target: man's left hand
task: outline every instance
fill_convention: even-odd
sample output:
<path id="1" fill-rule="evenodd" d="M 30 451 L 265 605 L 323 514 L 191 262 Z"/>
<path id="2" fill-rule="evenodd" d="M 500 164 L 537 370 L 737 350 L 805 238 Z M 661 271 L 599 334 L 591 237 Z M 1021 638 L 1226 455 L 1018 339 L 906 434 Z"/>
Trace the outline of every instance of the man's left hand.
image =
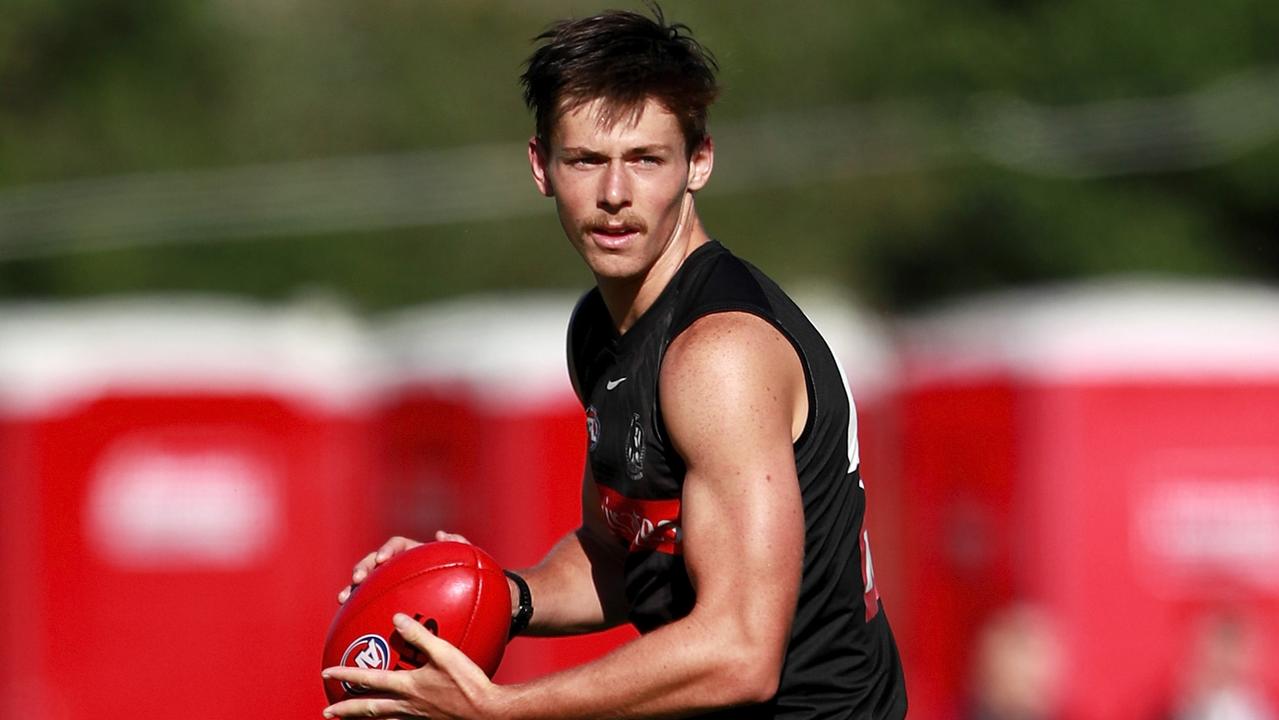
<path id="1" fill-rule="evenodd" d="M 411 671 L 383 671 L 340 666 L 325 669 L 322 674 L 324 678 L 360 685 L 369 689 L 368 695 L 335 703 L 324 710 L 324 717 L 395 718 L 428 717 L 434 719 L 492 717 L 501 688 L 490 681 L 486 674 L 458 649 L 446 641 L 437 637 L 407 615 L 397 613 L 393 619 L 396 630 L 406 641 L 423 652 L 428 661 L 422 667 Z"/>

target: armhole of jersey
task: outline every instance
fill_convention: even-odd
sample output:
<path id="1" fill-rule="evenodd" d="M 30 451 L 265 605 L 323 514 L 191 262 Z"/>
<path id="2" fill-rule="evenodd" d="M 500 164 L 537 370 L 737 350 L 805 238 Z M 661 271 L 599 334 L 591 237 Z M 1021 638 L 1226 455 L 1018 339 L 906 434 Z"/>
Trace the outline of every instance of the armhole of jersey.
<path id="1" fill-rule="evenodd" d="M 860 478 L 860 447 L 858 437 L 858 421 L 856 404 L 847 375 L 839 359 L 832 350 L 831 355 L 839 375 L 847 405 L 848 420 L 847 437 L 847 453 L 849 468 L 848 473 L 859 473 L 859 486 L 864 488 L 864 484 Z"/>
<path id="2" fill-rule="evenodd" d="M 584 393 L 583 384 L 584 380 L 580 374 L 577 366 L 578 340 L 576 336 L 580 330 L 581 314 L 591 295 L 590 290 L 578 300 L 571 314 L 566 334 L 566 362 L 571 384 L 580 404 L 585 408 L 587 403 Z"/>
<path id="3" fill-rule="evenodd" d="M 566 363 L 572 388 L 580 404 L 584 406 L 586 404 L 581 387 L 581 380 L 578 374 L 574 357 L 574 350 L 571 329 L 568 334 L 566 358 Z"/>
<path id="4" fill-rule="evenodd" d="M 768 310 L 756 305 L 738 302 L 709 304 L 690 314 L 684 322 L 673 328 L 670 336 L 662 347 L 659 358 L 653 409 L 654 429 L 660 442 L 677 452 L 669 442 L 660 406 L 660 383 L 661 369 L 667 347 L 689 327 L 698 320 L 709 315 L 732 312 L 746 313 L 762 319 L 775 329 L 788 341 L 801 363 L 807 398 L 807 411 L 803 429 L 793 443 L 794 448 L 801 448 L 810 436 L 817 412 L 817 393 L 809 360 L 796 339 Z"/>

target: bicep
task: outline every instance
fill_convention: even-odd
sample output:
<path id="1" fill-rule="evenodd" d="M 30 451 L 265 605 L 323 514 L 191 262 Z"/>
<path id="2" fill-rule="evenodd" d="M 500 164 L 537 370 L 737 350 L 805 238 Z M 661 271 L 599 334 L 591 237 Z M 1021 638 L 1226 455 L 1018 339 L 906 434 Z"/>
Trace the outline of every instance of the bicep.
<path id="1" fill-rule="evenodd" d="M 803 509 L 793 468 L 787 468 L 783 462 L 769 463 L 767 454 L 757 450 L 749 453 L 756 461 L 750 467 L 710 466 L 689 470 L 685 485 L 683 522 L 685 563 L 696 594 L 696 607 L 710 613 L 729 613 L 740 625 L 739 631 L 759 634 L 751 640 L 779 647 L 787 638 L 797 599 L 803 555 Z"/>

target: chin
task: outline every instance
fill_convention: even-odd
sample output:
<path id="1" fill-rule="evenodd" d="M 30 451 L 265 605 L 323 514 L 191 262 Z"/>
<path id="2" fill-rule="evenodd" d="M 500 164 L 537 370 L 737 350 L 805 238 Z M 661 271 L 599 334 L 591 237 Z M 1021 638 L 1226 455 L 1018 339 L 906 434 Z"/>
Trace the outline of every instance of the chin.
<path id="1" fill-rule="evenodd" d="M 634 246 L 612 250 L 599 247 L 589 237 L 575 248 L 592 273 L 598 277 L 612 279 L 623 279 L 643 274 L 646 270 L 644 257 L 637 252 L 641 249 Z"/>
<path id="2" fill-rule="evenodd" d="M 588 263 L 593 274 L 598 278 L 605 278 L 611 280 L 622 280 L 638 276 L 642 274 L 639 270 L 634 267 L 630 263 L 618 262 L 611 259 L 607 259 L 600 262 Z"/>
<path id="3" fill-rule="evenodd" d="M 593 253 L 585 259 L 588 266 L 596 277 L 614 280 L 621 280 L 643 276 L 647 268 L 640 259 L 613 253 Z"/>

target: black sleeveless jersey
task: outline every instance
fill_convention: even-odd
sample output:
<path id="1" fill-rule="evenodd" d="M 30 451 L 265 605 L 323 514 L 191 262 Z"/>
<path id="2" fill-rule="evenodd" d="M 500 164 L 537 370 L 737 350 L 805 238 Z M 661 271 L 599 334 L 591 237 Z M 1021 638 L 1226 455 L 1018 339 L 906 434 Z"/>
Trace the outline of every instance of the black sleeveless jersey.
<path id="1" fill-rule="evenodd" d="M 751 312 L 772 324 L 793 344 L 805 370 L 809 410 L 804 430 L 793 446 L 805 515 L 805 550 L 798 603 L 778 691 L 770 703 L 725 711 L 721 716 L 737 718 L 900 718 L 906 713 L 905 685 L 896 646 L 874 586 L 868 538 L 862 527 L 866 499 L 859 472 L 855 412 L 841 368 L 824 340 L 800 310 L 770 279 L 714 241 L 694 249 L 656 301 L 625 334 L 618 336 L 597 288 L 586 294 L 576 308 L 569 329 L 569 363 L 587 415 L 588 457 L 609 527 L 629 549 L 624 566 L 630 621 L 643 633 L 687 615 L 696 599 L 684 566 L 680 508 L 686 466 L 666 436 L 658 400 L 659 369 L 668 344 L 697 319 L 712 312 Z"/>

